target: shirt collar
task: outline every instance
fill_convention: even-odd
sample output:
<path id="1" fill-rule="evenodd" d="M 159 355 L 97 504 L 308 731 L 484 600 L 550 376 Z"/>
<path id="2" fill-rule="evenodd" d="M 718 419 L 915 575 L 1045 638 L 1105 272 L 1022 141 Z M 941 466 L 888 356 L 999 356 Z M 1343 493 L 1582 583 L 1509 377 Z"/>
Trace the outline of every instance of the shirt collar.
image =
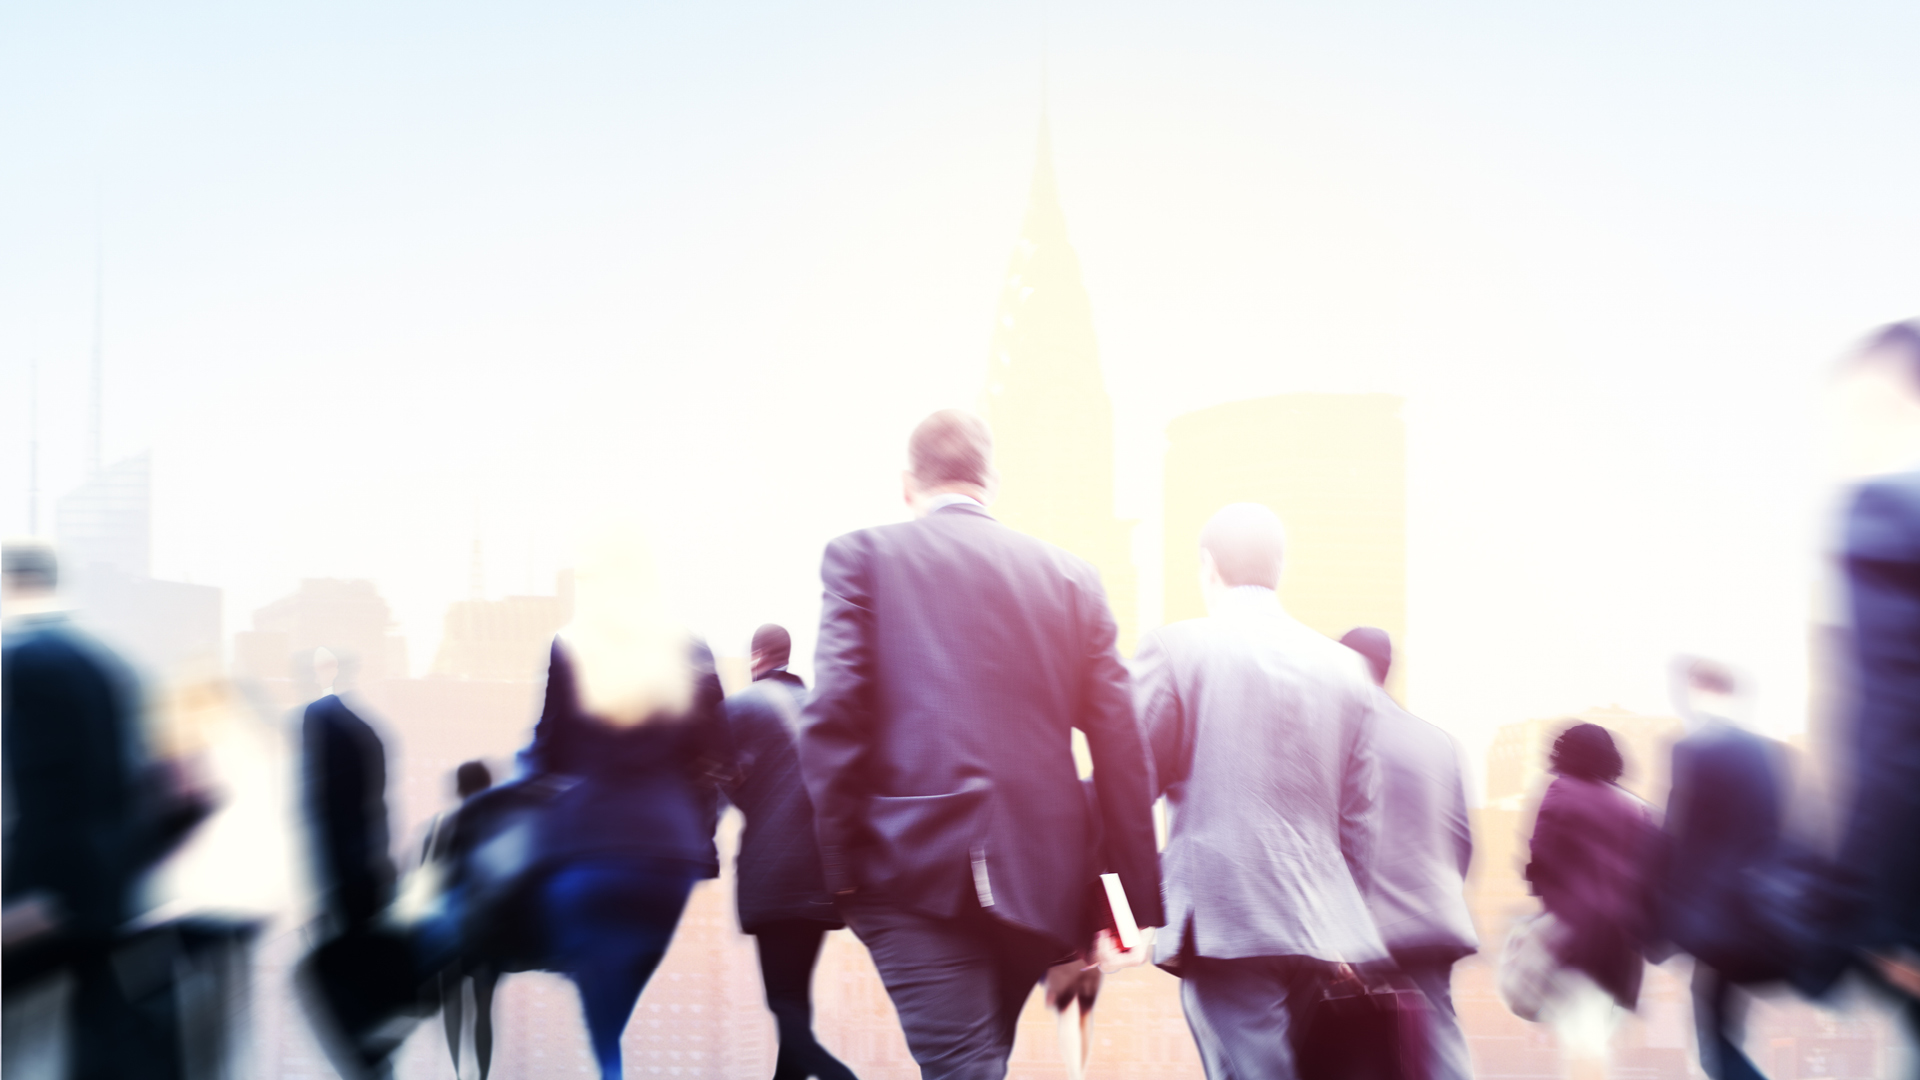
<path id="1" fill-rule="evenodd" d="M 1276 590 L 1258 585 L 1231 586 L 1221 594 L 1213 614 L 1225 614 L 1231 612 L 1254 612 L 1284 615 L 1285 611 L 1279 601 Z"/>
<path id="2" fill-rule="evenodd" d="M 934 497 L 926 501 L 926 514 L 931 514 L 947 507 L 963 503 L 970 504 L 981 509 L 985 509 L 984 505 L 979 500 L 964 494 L 949 492 Z"/>

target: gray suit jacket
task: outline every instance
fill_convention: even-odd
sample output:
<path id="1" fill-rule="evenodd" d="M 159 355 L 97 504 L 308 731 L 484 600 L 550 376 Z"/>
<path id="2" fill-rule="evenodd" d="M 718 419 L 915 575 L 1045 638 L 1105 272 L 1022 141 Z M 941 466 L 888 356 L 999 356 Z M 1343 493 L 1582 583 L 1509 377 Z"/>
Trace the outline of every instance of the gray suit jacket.
<path id="1" fill-rule="evenodd" d="M 1376 690 L 1374 744 L 1381 768 L 1380 827 L 1366 896 L 1382 938 L 1396 956 L 1417 952 L 1433 959 L 1454 960 L 1477 951 L 1478 940 L 1465 900 L 1465 877 L 1471 860 L 1472 842 L 1459 748 L 1448 734 L 1400 708 L 1384 691 Z"/>
<path id="2" fill-rule="evenodd" d="M 1370 743 L 1374 689 L 1358 656 L 1291 618 L 1268 589 L 1236 588 L 1214 616 L 1165 626 L 1146 636 L 1135 659 L 1136 702 L 1155 759 L 1155 791 L 1166 796 L 1173 816 L 1162 862 L 1169 926 L 1156 943 L 1156 963 L 1177 963 L 1180 953 L 1222 959 L 1302 955 L 1326 961 L 1370 962 L 1388 955 L 1362 898 L 1377 814 L 1379 771 Z"/>

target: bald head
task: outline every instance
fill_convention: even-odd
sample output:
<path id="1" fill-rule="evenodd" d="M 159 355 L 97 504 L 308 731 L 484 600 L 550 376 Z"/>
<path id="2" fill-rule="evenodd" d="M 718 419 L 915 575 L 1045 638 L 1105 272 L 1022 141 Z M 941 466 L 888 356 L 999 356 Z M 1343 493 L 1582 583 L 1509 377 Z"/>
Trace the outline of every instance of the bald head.
<path id="1" fill-rule="evenodd" d="M 1224 507 L 1212 517 L 1201 531 L 1200 546 L 1209 556 L 1223 584 L 1230 587 L 1250 585 L 1278 588 L 1286 536 L 1282 524 L 1272 510 L 1258 503 L 1235 503 Z"/>
<path id="2" fill-rule="evenodd" d="M 927 491 L 954 486 L 989 487 L 991 475 L 992 437 L 987 424 L 976 415 L 957 409 L 948 409 L 934 413 L 921 422 L 911 435 L 909 445 L 909 470 L 914 484 Z"/>

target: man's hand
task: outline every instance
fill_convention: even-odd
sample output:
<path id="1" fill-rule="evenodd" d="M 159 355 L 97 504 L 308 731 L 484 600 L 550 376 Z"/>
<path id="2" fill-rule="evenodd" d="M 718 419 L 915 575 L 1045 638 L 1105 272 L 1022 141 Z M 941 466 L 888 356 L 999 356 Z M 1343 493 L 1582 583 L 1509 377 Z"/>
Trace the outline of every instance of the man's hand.
<path id="1" fill-rule="evenodd" d="M 1094 964 L 1105 974 L 1112 974 L 1125 969 L 1145 965 L 1152 954 L 1153 927 L 1141 928 L 1141 940 L 1139 945 L 1132 949 L 1125 949 L 1120 946 L 1117 936 L 1111 928 L 1103 928 L 1097 932 L 1090 953 Z"/>

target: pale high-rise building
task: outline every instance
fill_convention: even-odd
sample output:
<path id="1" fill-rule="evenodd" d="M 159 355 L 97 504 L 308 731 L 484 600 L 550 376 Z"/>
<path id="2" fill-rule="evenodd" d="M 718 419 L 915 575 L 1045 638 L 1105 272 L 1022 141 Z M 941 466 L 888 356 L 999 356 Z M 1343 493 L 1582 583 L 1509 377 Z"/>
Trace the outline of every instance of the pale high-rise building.
<path id="1" fill-rule="evenodd" d="M 1206 614 L 1199 584 L 1198 536 L 1205 522 L 1223 505 L 1244 501 L 1263 503 L 1280 515 L 1288 535 L 1280 592 L 1287 610 L 1307 625 L 1335 639 L 1355 626 L 1371 625 L 1389 632 L 1399 654 L 1406 625 L 1406 522 L 1405 439 L 1400 397 L 1381 394 L 1289 394 L 1219 405 L 1184 415 L 1170 423 L 1164 482 L 1164 618 L 1167 623 Z M 1402 666 L 1396 658 L 1394 684 L 1400 686 Z"/>
<path id="2" fill-rule="evenodd" d="M 1133 523 L 1115 517 L 1112 404 L 1102 377 L 1089 299 L 1082 281 L 1078 257 L 1070 244 L 1055 182 L 1048 127 L 1043 118 L 1028 206 L 1004 282 L 992 338 L 983 412 L 994 434 L 996 463 L 1003 482 L 992 512 L 1009 526 L 1059 546 L 1089 561 L 1100 573 L 1118 625 L 1121 650 L 1130 653 L 1137 631 L 1137 575 L 1130 546 Z"/>

